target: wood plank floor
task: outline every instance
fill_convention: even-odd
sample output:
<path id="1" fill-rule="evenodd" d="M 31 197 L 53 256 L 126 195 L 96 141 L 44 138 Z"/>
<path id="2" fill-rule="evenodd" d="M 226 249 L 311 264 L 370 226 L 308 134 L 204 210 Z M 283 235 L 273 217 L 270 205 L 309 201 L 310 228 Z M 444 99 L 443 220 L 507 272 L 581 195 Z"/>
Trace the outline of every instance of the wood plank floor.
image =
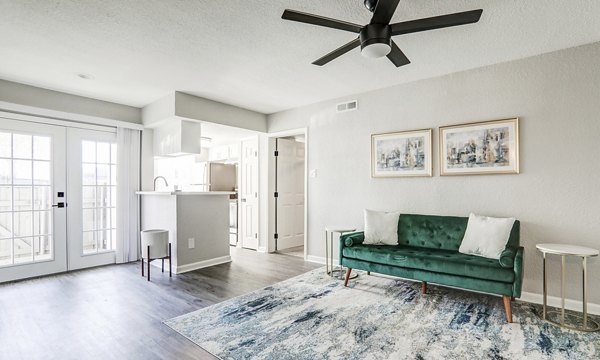
<path id="1" fill-rule="evenodd" d="M 287 279 L 319 267 L 319 265 L 305 262 L 300 258 L 281 254 L 262 254 L 247 250 L 232 248 L 233 262 L 174 276 L 170 279 L 167 272 L 163 275 L 157 267 L 152 267 L 152 281 L 148 283 L 141 277 L 139 263 L 107 266 L 7 284 L 0 285 L 0 359 L 216 359 L 185 338 L 164 325 L 163 321 Z"/>

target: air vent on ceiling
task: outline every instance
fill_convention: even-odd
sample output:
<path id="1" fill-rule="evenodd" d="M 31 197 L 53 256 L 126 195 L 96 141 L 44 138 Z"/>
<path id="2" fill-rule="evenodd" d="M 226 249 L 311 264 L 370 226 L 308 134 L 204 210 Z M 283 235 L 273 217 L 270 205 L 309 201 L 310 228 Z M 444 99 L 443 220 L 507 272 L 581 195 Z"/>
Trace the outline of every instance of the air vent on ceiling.
<path id="1" fill-rule="evenodd" d="M 336 105 L 336 111 L 339 112 L 344 112 L 357 110 L 358 106 L 358 104 L 357 100 L 355 100 L 348 102 L 344 103 L 340 103 Z"/>

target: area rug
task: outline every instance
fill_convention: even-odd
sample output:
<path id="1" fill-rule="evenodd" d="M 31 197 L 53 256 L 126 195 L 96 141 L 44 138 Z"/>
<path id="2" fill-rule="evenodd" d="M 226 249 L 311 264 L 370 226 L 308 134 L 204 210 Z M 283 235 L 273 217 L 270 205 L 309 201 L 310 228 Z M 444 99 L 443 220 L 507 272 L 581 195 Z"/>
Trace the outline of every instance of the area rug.
<path id="1" fill-rule="evenodd" d="M 565 330 L 542 321 L 536 314 L 541 311 L 539 306 L 520 302 L 513 303 L 514 324 L 506 323 L 502 299 L 498 297 L 431 285 L 426 295 L 420 294 L 420 284 L 361 272 L 358 278 L 350 281 L 349 287 L 344 288 L 341 282 L 324 274 L 324 269 L 318 269 L 277 284 L 167 321 L 167 325 L 220 359 L 361 359 L 600 359 L 600 334 Z"/>

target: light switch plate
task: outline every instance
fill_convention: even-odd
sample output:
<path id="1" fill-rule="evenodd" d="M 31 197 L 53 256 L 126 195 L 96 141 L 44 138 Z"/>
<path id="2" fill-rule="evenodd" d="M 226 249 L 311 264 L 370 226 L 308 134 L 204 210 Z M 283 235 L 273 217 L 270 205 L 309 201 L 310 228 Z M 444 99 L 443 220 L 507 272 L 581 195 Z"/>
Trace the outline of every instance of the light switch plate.
<path id="1" fill-rule="evenodd" d="M 191 249 L 195 248 L 195 239 L 193 238 L 189 238 L 188 241 L 188 248 Z"/>

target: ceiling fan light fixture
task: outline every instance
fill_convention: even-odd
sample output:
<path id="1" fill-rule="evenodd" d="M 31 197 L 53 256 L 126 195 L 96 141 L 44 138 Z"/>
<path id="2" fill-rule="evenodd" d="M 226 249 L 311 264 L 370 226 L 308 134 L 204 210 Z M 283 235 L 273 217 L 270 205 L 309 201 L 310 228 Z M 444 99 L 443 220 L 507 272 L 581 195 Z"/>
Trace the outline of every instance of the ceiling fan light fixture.
<path id="1" fill-rule="evenodd" d="M 386 43 L 373 43 L 366 46 L 361 49 L 362 55 L 367 58 L 381 58 L 387 56 L 391 51 L 391 46 Z"/>

